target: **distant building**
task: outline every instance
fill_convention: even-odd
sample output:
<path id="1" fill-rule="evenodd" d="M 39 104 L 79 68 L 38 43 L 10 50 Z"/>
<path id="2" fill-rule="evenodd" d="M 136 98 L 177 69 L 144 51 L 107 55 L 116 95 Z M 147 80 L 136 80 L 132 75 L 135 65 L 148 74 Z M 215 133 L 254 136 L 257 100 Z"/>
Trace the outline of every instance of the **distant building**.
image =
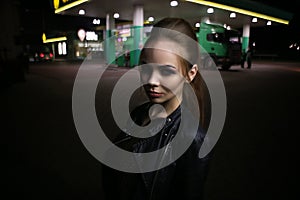
<path id="1" fill-rule="evenodd" d="M 20 1 L 14 0 L 3 0 L 1 1 L 0 12 L 0 24 L 1 28 L 0 35 L 0 58 L 1 62 L 11 61 L 12 60 L 16 60 L 19 54 L 21 54 L 23 49 L 22 48 L 22 42 L 20 20 Z"/>

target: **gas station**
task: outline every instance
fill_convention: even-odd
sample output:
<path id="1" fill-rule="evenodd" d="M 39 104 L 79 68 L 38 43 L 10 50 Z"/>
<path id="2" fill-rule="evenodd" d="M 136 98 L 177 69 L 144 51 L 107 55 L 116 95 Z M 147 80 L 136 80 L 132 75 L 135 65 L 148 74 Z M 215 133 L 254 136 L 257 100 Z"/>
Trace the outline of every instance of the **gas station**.
<path id="1" fill-rule="evenodd" d="M 54 47 L 58 62 L 44 62 L 30 63 L 30 72 L 25 74 L 25 80 L 20 81 L 11 73 L 2 73 L 6 81 L 1 83 L 4 89 L 1 95 L 2 129 L 4 133 L 4 147 L 13 152 L 17 163 L 10 168 L 3 182 L 13 186 L 8 195 L 17 195 L 22 198 L 39 199 L 105 199 L 102 182 L 102 164 L 90 154 L 82 143 L 72 117 L 72 97 L 74 81 L 82 64 L 81 59 L 89 59 L 88 51 L 95 53 L 102 52 L 106 62 L 114 62 L 118 67 L 120 54 L 126 53 L 127 43 L 133 45 L 132 49 L 138 49 L 142 47 L 145 37 L 155 23 L 166 17 L 179 17 L 188 20 L 198 35 L 203 23 L 218 24 L 226 30 L 239 30 L 241 50 L 245 51 L 249 45 L 253 45 L 251 37 L 255 37 L 255 28 L 288 27 L 293 22 L 291 13 L 249 0 L 183 0 L 177 1 L 163 0 L 51 0 L 55 16 L 67 16 L 75 20 L 75 16 L 86 16 L 94 26 L 95 31 L 84 27 L 72 28 L 72 34 L 62 31 L 54 35 L 50 27 L 44 31 L 36 33 L 38 39 L 46 45 Z M 299 62 L 266 59 L 256 61 L 250 70 L 235 66 L 230 70 L 215 71 L 222 75 L 227 95 L 227 106 L 226 119 L 220 139 L 216 145 L 205 189 L 205 200 L 231 199 L 239 199 L 250 200 L 258 198 L 265 199 L 299 199 L 298 184 L 297 149 L 299 140 L 298 127 L 300 76 Z M 119 130 L 111 115 L 107 110 L 111 109 L 111 92 L 119 77 L 127 73 L 135 74 L 135 69 L 109 66 L 101 79 L 103 85 L 93 98 L 97 104 L 93 107 L 97 112 L 99 124 L 112 135 Z M 94 71 L 104 71 L 102 65 L 86 62 L 89 67 L 84 69 L 87 73 L 95 75 Z M 130 56 L 130 68 L 138 62 L 139 52 L 133 51 Z M 13 56 L 13 42 L 3 37 L 7 44 L 8 58 Z M 7 23 L 4 33 L 15 28 L 15 23 Z M 3 10 L 13 15 L 8 6 L 3 6 Z M 12 145 L 11 138 L 16 140 L 16 145 Z M 106 40 L 105 46 L 100 44 Z M 6 1 L 8 5 L 13 1 Z"/>
<path id="2" fill-rule="evenodd" d="M 108 63 L 114 63 L 116 59 L 127 53 L 126 44 L 131 43 L 131 49 L 141 49 L 147 33 L 151 30 L 151 25 L 165 17 L 178 17 L 183 18 L 189 22 L 195 29 L 195 31 L 199 30 L 200 22 L 209 23 L 214 23 L 219 24 L 228 30 L 232 29 L 241 30 L 241 51 L 245 52 L 250 44 L 249 43 L 251 27 L 275 26 L 279 24 L 283 24 L 288 25 L 293 16 L 291 13 L 257 2 L 246 0 L 241 1 L 235 0 L 215 0 L 211 1 L 201 0 L 183 0 L 179 1 L 161 0 L 154 0 L 148 1 L 142 0 L 128 1 L 106 0 L 53 0 L 53 6 L 56 14 L 61 15 L 67 15 L 76 16 L 81 15 L 91 17 L 95 17 L 94 21 L 100 19 L 105 19 L 105 23 L 99 20 L 99 28 L 103 30 L 103 40 L 115 36 L 115 41 L 111 40 L 106 40 L 105 47 L 100 46 L 98 47 L 104 50 L 105 57 Z M 138 61 L 138 51 L 132 51 L 130 54 L 130 66 L 136 65 Z M 120 19 L 128 23 L 115 23 Z M 123 57 L 121 64 L 125 62 Z"/>

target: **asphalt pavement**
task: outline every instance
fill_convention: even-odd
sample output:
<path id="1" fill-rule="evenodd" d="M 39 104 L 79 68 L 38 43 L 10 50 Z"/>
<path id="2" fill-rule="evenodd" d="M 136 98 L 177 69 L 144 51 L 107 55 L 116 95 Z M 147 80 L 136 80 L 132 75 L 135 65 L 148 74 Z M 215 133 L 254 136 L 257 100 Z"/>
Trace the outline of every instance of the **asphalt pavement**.
<path id="1" fill-rule="evenodd" d="M 228 71 L 219 70 L 225 85 L 227 101 L 227 110 L 225 124 L 221 135 L 215 147 L 205 190 L 205 200 L 296 199 L 300 199 L 299 190 L 298 143 L 299 139 L 300 83 L 300 63 L 294 62 L 286 62 L 254 60 L 252 69 L 242 69 L 238 66 L 234 66 Z M 85 200 L 104 199 L 101 182 L 101 163 L 91 155 L 81 142 L 73 121 L 72 108 L 72 95 L 74 80 L 82 62 L 51 62 L 53 63 L 30 64 L 30 70 L 25 75 L 25 81 L 16 82 L 4 88 L 0 96 L 2 145 L 12 156 L 4 151 L 8 162 L 3 164 L 11 170 L 3 171 L 6 178 L 3 185 L 10 186 L 7 190 L 10 194 L 30 199 L 78 199 Z M 103 75 L 100 88 L 95 97 L 97 114 L 100 124 L 104 129 L 113 134 L 118 130 L 112 120 L 112 116 L 106 113 L 110 106 L 110 91 L 120 76 L 128 72 L 128 68 L 111 66 Z M 91 64 L 87 70 L 99 67 Z"/>

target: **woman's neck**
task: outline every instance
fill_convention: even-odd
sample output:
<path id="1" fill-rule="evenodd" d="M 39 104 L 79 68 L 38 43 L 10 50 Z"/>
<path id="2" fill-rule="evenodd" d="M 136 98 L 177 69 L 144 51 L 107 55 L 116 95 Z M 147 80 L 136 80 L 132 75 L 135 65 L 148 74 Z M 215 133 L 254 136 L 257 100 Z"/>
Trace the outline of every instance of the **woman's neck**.
<path id="1" fill-rule="evenodd" d="M 177 109 L 180 104 L 180 103 L 177 99 L 172 101 L 171 100 L 166 102 L 162 104 L 156 104 L 151 107 L 149 111 L 150 117 L 151 118 L 166 118 Z"/>
<path id="2" fill-rule="evenodd" d="M 180 104 L 180 102 L 176 99 L 175 101 L 171 102 L 167 102 L 164 104 L 163 105 L 164 109 L 165 108 L 167 116 L 166 117 L 168 116 L 176 110 Z"/>

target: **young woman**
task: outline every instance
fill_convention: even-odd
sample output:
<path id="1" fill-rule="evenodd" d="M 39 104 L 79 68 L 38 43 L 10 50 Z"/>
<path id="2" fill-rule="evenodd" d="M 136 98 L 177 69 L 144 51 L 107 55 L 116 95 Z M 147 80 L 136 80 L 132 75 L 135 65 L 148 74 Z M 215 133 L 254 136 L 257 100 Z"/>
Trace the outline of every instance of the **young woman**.
<path id="1" fill-rule="evenodd" d="M 146 153 L 155 151 L 167 146 L 166 151 L 153 158 L 153 163 L 163 163 L 170 160 L 166 165 L 153 171 L 138 173 L 129 173 L 116 170 L 103 166 L 103 185 L 105 194 L 107 199 L 147 200 L 174 199 L 184 199 L 188 200 L 195 199 L 199 200 L 202 199 L 203 189 L 208 168 L 208 163 L 210 156 L 199 158 L 198 154 L 204 138 L 205 134 L 207 106 L 206 100 L 207 90 L 199 72 L 199 58 L 200 54 L 196 36 L 193 29 L 187 21 L 177 18 L 166 18 L 156 23 L 141 53 L 140 60 L 140 75 L 144 90 L 149 100 L 147 103 L 143 103 L 132 111 L 131 116 L 134 123 L 142 127 L 145 127 L 154 121 L 164 119 L 164 123 L 158 123 L 157 128 L 145 129 L 149 137 L 130 136 L 130 132 L 136 134 L 134 129 L 130 129 L 130 123 L 126 132 L 122 132 L 115 142 L 117 146 L 131 152 L 142 153 Z M 191 139 L 191 142 L 184 152 L 178 154 L 177 144 L 186 139 Z M 195 94 L 197 105 L 194 110 L 192 96 L 190 90 Z M 192 127 L 194 122 L 196 122 L 196 129 Z M 197 116 L 197 107 L 200 111 Z M 157 108 L 153 105 L 161 105 Z"/>

